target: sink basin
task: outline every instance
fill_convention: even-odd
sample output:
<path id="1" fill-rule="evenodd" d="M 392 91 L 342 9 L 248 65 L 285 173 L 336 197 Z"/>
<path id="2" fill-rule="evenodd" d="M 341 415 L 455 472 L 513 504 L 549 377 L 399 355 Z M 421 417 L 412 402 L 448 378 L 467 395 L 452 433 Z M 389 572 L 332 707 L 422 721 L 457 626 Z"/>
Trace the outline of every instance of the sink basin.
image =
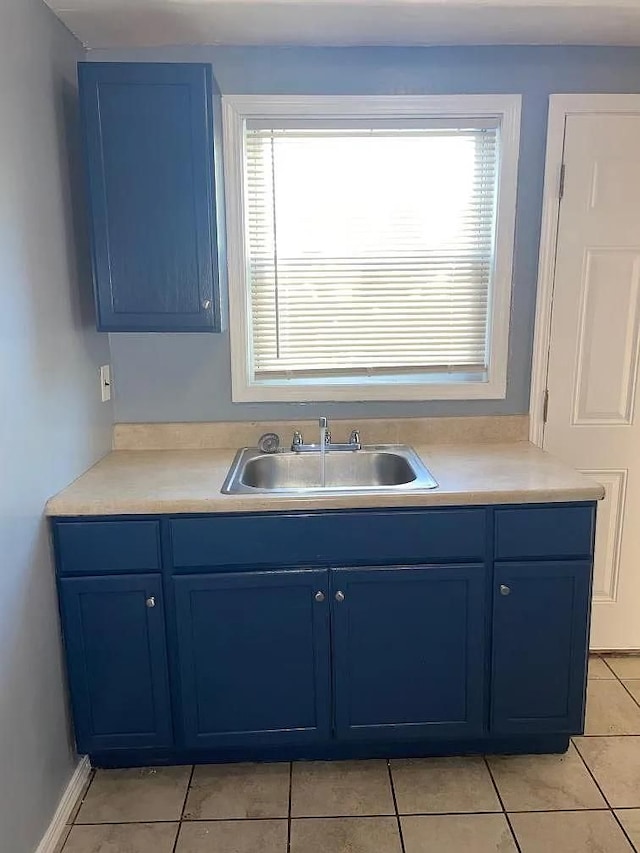
<path id="1" fill-rule="evenodd" d="M 238 452 L 222 487 L 222 492 L 228 494 L 248 493 L 297 494 L 323 494 L 327 493 L 418 490 L 437 488 L 437 483 L 412 448 L 401 445 L 366 446 L 356 451 L 328 451 L 324 454 L 325 477 L 322 485 L 322 461 L 320 452 L 304 452 L 283 451 L 273 454 L 265 454 L 254 448 L 244 448 Z"/>

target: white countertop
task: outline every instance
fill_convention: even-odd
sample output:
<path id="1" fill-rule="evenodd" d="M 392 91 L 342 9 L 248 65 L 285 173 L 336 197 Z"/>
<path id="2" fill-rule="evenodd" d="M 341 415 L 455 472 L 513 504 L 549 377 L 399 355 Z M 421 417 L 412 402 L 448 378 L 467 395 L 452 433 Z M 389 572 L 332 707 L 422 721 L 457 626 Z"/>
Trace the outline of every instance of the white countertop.
<path id="1" fill-rule="evenodd" d="M 262 494 L 222 495 L 220 490 L 237 449 L 131 450 L 114 450 L 47 503 L 46 514 L 50 516 L 73 516 L 182 513 L 215 513 L 380 507 L 470 505 L 510 503 L 532 503 L 599 500 L 605 495 L 601 485 L 528 442 L 519 441 L 505 443 L 412 445 L 438 482 L 438 489 L 426 491 L 403 491 L 400 486 L 393 494 L 370 493 L 299 497 Z"/>

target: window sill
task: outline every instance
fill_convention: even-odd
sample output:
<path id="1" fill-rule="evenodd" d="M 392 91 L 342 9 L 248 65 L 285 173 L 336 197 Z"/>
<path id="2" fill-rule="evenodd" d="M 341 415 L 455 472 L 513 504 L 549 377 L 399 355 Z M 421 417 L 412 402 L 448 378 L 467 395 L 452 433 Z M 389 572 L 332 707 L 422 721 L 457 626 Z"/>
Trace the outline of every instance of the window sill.
<path id="1" fill-rule="evenodd" d="M 387 376 L 379 381 L 369 380 L 365 383 L 352 380 L 336 381 L 319 380 L 315 382 L 299 379 L 252 382 L 233 380 L 232 402 L 335 402 L 468 400 L 475 399 L 487 400 L 504 399 L 506 395 L 506 379 L 500 378 L 489 379 L 486 375 L 472 378 L 468 375 L 453 378 L 450 374 L 445 380 L 436 380 L 432 377 L 423 381 L 398 377 L 391 380 Z"/>

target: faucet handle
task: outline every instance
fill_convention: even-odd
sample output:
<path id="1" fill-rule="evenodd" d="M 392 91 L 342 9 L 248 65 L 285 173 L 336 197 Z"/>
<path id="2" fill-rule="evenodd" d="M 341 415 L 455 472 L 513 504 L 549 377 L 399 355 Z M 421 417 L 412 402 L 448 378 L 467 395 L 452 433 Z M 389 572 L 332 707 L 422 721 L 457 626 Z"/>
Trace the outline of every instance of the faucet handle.
<path id="1" fill-rule="evenodd" d="M 361 440 L 360 431 L 356 429 L 353 429 L 350 435 L 349 442 L 350 445 L 354 445 L 355 448 L 358 449 L 361 447 Z"/>
<path id="2" fill-rule="evenodd" d="M 302 433 L 298 430 L 295 430 L 293 436 L 291 448 L 295 449 L 303 445 L 304 441 Z"/>

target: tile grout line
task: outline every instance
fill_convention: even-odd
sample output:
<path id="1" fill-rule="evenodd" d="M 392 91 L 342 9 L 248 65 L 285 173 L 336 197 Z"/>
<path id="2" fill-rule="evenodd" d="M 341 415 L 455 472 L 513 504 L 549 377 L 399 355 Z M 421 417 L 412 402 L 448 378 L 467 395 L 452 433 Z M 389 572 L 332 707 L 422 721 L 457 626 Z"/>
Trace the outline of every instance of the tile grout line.
<path id="1" fill-rule="evenodd" d="M 400 816 L 397 801 L 391 766 L 391 759 L 386 759 L 387 767 L 392 796 L 399 835 L 400 845 L 402 853 L 406 853 Z"/>
<path id="2" fill-rule="evenodd" d="M 611 814 L 623 833 L 630 845 L 632 850 L 636 851 L 637 853 L 638 849 L 634 843 L 633 843 L 624 826 L 618 817 L 615 810 L 610 809 Z"/>
<path id="3" fill-rule="evenodd" d="M 482 757 L 501 807 L 504 816 L 512 836 L 517 852 L 522 853 L 520 845 L 503 800 L 486 755 L 483 755 Z"/>
<path id="4" fill-rule="evenodd" d="M 611 672 L 616 680 L 619 680 L 617 675 L 613 669 L 609 665 L 605 657 L 601 655 L 598 655 L 598 658 L 604 663 L 606 668 Z"/>
<path id="5" fill-rule="evenodd" d="M 191 768 L 183 802 L 182 808 L 180 814 L 179 821 L 183 821 L 187 802 L 192 785 L 194 775 L 195 771 L 195 764 L 192 764 Z"/>
<path id="6" fill-rule="evenodd" d="M 607 668 L 613 675 L 615 679 L 624 685 L 624 680 L 622 676 L 618 675 L 612 667 L 608 663 L 606 657 L 602 656 L 599 656 L 600 658 L 605 664 Z M 628 658 L 638 657 L 638 655 L 629 655 Z M 625 680 L 640 680 L 638 679 L 628 678 Z M 611 679 L 595 679 L 598 680 L 613 680 Z"/>
<path id="7" fill-rule="evenodd" d="M 570 740 L 580 758 L 589 775 L 593 781 L 604 800 L 608 809 L 611 810 L 613 808 L 588 764 L 581 752 L 579 746 L 579 745 L 572 736 Z M 601 737 L 608 737 L 606 736 L 598 736 Z"/>
<path id="8" fill-rule="evenodd" d="M 579 746 L 572 737 L 571 742 L 589 774 L 604 800 L 608 807 L 609 812 L 622 831 L 624 836 L 630 844 L 632 850 L 637 851 L 636 847 L 631 840 L 620 820 L 619 820 L 613 807 L 609 801 L 591 769 L 580 751 Z"/>
<path id="9" fill-rule="evenodd" d="M 70 834 L 74 827 L 74 824 L 66 824 L 63 830 L 63 834 L 66 830 L 66 836 L 64 836 L 64 840 L 59 848 L 59 853 L 63 853 L 69 839 Z M 55 849 L 55 851 L 58 851 L 58 845 Z"/>
<path id="10" fill-rule="evenodd" d="M 606 804 L 600 807 L 588 808 L 568 808 L 526 809 L 518 808 L 505 812 L 503 808 L 492 811 L 428 811 L 422 812 L 416 811 L 404 813 L 398 817 L 429 817 L 436 816 L 443 817 L 484 816 L 504 814 L 589 813 L 587 812 L 612 811 L 611 807 Z M 380 815 L 376 813 L 351 815 L 338 814 L 297 816 L 294 820 L 298 821 L 331 820 L 367 820 L 383 817 L 393 817 L 393 814 Z M 213 823 L 277 822 L 287 819 L 282 817 L 236 818 L 232 817 L 218 818 L 204 818 L 179 821 L 186 824 Z M 84 823 L 77 826 L 134 826 L 152 823 L 166 824 L 179 822 L 172 820 L 160 820 L 150 821 L 117 821 Z M 638 807 L 626 806 L 617 809 L 621 811 L 637 811 Z"/>
<path id="11" fill-rule="evenodd" d="M 604 656 L 598 654 L 598 658 L 604 663 L 607 668 L 613 675 L 615 680 L 622 685 L 625 690 L 639 708 L 640 706 L 640 699 L 633 695 L 625 683 L 625 680 L 617 674 L 609 664 Z M 590 680 L 613 680 L 611 679 L 587 679 Z M 628 680 L 638 680 L 636 679 L 625 679 Z M 634 735 L 626 735 L 630 737 Z"/>
<path id="12" fill-rule="evenodd" d="M 292 795 L 293 773 L 293 764 L 292 760 L 289 764 L 289 787 L 288 804 L 287 827 L 287 853 L 290 853 L 291 847 L 292 812 Z"/>
<path id="13" fill-rule="evenodd" d="M 152 824 L 173 824 L 183 822 L 177 818 L 175 819 L 138 820 L 103 821 L 94 821 L 82 823 L 78 823 L 77 826 L 81 827 L 90 826 L 134 826 Z M 205 822 L 203 818 L 202 822 Z"/>
<path id="14" fill-rule="evenodd" d="M 620 684 L 621 684 L 627 693 L 632 699 L 636 704 L 639 708 L 640 706 L 640 700 L 634 696 L 628 688 L 625 682 L 620 679 L 619 680 Z M 627 679 L 630 680 L 636 680 L 634 679 Z"/>
<path id="15" fill-rule="evenodd" d="M 75 803 L 73 811 L 74 815 L 73 819 L 70 823 L 71 827 L 75 825 L 83 805 L 89 793 L 91 787 L 96 776 L 96 769 L 91 767 L 90 776 L 84 789 L 80 794 L 79 799 L 79 803 Z"/>
<path id="16" fill-rule="evenodd" d="M 181 834 L 182 824 L 187 803 L 195 770 L 195 765 L 192 763 L 187 785 L 186 788 L 177 828 L 176 835 L 172 849 L 172 853 L 176 853 L 179 839 Z"/>
<path id="17" fill-rule="evenodd" d="M 605 737 L 628 738 L 639 738 L 640 734 L 623 733 L 615 732 L 606 732 L 608 733 L 590 734 L 583 733 L 577 736 L 587 739 L 600 738 Z"/>
<path id="18" fill-rule="evenodd" d="M 605 811 L 611 811 L 611 808 L 607 804 L 600 807 L 588 808 L 581 808 L 577 807 L 560 809 L 551 807 L 544 809 L 525 809 L 521 808 L 517 809 L 513 809 L 508 812 L 509 815 L 520 814 L 555 814 L 578 813 L 578 814 Z"/>

